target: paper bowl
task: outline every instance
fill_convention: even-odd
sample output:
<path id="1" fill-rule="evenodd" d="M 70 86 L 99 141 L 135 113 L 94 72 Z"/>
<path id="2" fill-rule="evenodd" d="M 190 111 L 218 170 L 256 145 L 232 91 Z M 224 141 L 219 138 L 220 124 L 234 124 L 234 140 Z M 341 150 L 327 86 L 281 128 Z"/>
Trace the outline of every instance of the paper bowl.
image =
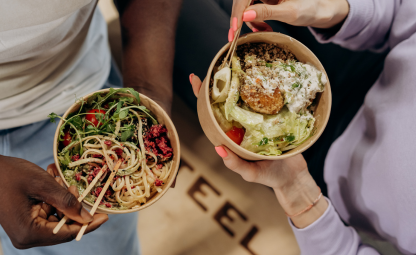
<path id="1" fill-rule="evenodd" d="M 167 135 L 170 140 L 171 145 L 173 149 L 173 159 L 172 172 L 162 188 L 162 192 L 154 194 L 146 203 L 138 208 L 123 210 L 114 210 L 98 207 L 96 213 L 115 214 L 121 214 L 134 212 L 142 210 L 150 206 L 160 199 L 168 190 L 174 181 L 178 171 L 180 162 L 180 147 L 178 134 L 170 118 L 164 110 L 155 102 L 142 94 L 139 95 L 141 100 L 140 104 L 146 106 L 154 115 L 160 124 L 165 125 L 168 131 Z M 59 130 L 64 121 L 60 120 L 57 127 L 55 134 L 53 148 L 53 152 L 55 164 L 66 187 L 70 187 L 68 183 L 65 179 L 58 160 L 58 140 Z M 67 110 L 63 116 L 64 119 L 71 113 L 76 111 L 80 108 L 80 103 L 75 103 Z M 108 92 L 110 89 L 104 89 L 89 94 L 83 97 L 85 101 L 96 92 Z M 92 209 L 93 204 L 87 201 L 83 201 L 83 206 L 89 209 Z M 130 94 L 125 94 L 121 94 L 124 96 L 135 97 Z"/>
<path id="2" fill-rule="evenodd" d="M 205 80 L 199 92 L 197 106 L 199 120 L 205 134 L 214 146 L 224 145 L 243 159 L 255 161 L 260 160 L 279 160 L 291 157 L 303 152 L 314 144 L 323 132 L 329 119 L 332 101 L 329 78 L 323 93 L 318 93 L 316 99 L 317 107 L 314 114 L 316 120 L 315 125 L 315 133 L 301 145 L 278 156 L 268 156 L 256 154 L 241 147 L 235 143 L 222 131 L 213 114 L 210 104 L 209 82 L 212 75 L 213 69 L 219 58 L 228 51 L 231 43 L 228 43 L 217 53 L 210 66 Z M 273 32 L 256 32 L 243 35 L 238 39 L 238 45 L 249 43 L 276 43 L 280 46 L 285 48 L 292 52 L 300 62 L 310 64 L 314 66 L 324 74 L 328 78 L 326 73 L 322 65 L 316 56 L 304 45 L 295 39 L 284 34 Z"/>

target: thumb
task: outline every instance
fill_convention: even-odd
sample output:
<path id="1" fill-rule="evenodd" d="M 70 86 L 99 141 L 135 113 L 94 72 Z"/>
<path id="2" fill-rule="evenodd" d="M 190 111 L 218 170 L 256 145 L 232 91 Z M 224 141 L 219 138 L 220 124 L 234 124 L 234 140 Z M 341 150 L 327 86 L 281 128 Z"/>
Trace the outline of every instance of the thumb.
<path id="1" fill-rule="evenodd" d="M 254 163 L 250 162 L 247 161 L 239 157 L 225 146 L 218 146 L 214 148 L 218 154 L 223 160 L 226 167 L 235 172 L 241 175 L 243 179 L 249 182 L 253 182 L 256 181 L 257 177 L 257 172 Z"/>
<path id="2" fill-rule="evenodd" d="M 51 205 L 63 213 L 71 219 L 80 223 L 87 223 L 92 222 L 93 218 L 90 214 L 82 205 L 73 194 L 61 186 L 52 178 L 45 172 L 47 177 L 41 182 L 37 182 L 32 186 L 32 190 L 36 195 L 37 199 Z"/>
<path id="3" fill-rule="evenodd" d="M 252 5 L 246 9 L 243 15 L 243 21 L 248 22 L 255 21 L 260 22 L 266 20 L 276 20 L 291 24 L 296 21 L 297 17 L 298 10 L 295 3 L 288 1 L 289 2 L 284 2 L 280 4 L 274 5 L 260 4 Z"/>
<path id="4" fill-rule="evenodd" d="M 196 97 L 198 97 L 200 89 L 202 85 L 202 83 L 199 77 L 195 75 L 193 73 L 189 75 L 190 82 L 192 86 L 193 91 Z"/>

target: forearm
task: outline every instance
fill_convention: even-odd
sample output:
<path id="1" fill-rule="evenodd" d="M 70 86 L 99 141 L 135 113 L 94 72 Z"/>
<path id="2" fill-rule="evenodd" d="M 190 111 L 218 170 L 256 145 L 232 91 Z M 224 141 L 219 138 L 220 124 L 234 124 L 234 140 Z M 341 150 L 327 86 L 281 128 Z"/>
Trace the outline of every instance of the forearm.
<path id="1" fill-rule="evenodd" d="M 289 215 L 294 215 L 300 212 L 312 204 L 313 201 L 317 199 L 321 191 L 307 170 L 299 174 L 295 180 L 289 185 L 274 189 L 277 198 L 285 212 Z M 297 216 L 291 218 L 291 220 L 296 227 L 301 228 L 305 228 L 314 222 L 322 216 L 329 205 L 323 197 L 311 208 L 311 209 Z"/>
<path id="2" fill-rule="evenodd" d="M 176 27 L 176 22 L 179 15 L 182 0 L 149 0 L 133 1 L 118 1 L 118 5 L 120 13 L 120 20 L 122 32 L 123 46 L 123 67 L 122 67 L 124 86 L 135 88 L 135 89 L 156 101 L 170 114 L 172 95 L 172 80 L 174 56 L 174 47 Z"/>

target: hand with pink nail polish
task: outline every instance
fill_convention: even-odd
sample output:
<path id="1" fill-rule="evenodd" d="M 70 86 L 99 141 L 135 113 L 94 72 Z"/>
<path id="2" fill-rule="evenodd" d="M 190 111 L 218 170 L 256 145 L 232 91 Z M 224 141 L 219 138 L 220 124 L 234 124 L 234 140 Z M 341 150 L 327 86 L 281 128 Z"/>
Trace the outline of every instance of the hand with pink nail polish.
<path id="1" fill-rule="evenodd" d="M 251 28 L 253 32 L 262 31 L 272 31 L 272 28 L 263 21 L 268 20 L 275 20 L 297 26 L 309 26 L 319 28 L 331 28 L 343 22 L 347 16 L 349 11 L 349 5 L 347 0 L 335 0 L 331 1 L 325 0 L 261 0 L 264 4 L 257 4 L 246 7 L 250 0 L 234 0 L 231 17 L 231 27 L 234 23 L 234 19 L 237 18 L 237 25 L 241 27 L 243 20 Z"/>
<path id="2" fill-rule="evenodd" d="M 230 150 L 224 146 L 216 146 L 215 149 L 217 153 L 223 160 L 226 167 L 240 175 L 244 180 L 261 184 L 268 186 L 274 189 L 277 198 L 285 211 L 290 215 L 294 214 L 309 205 L 309 198 L 318 195 L 320 190 L 308 170 L 306 162 L 301 154 L 282 160 L 278 160 L 272 161 L 270 160 L 251 162 L 242 159 Z M 316 209 L 311 213 L 306 213 L 299 217 L 292 218 L 292 222 L 298 227 L 302 228 L 308 226 L 320 217 L 325 211 L 328 205 L 325 199 L 316 204 Z M 195 96 L 198 97 L 202 82 L 198 76 L 191 74 L 190 80 Z"/>

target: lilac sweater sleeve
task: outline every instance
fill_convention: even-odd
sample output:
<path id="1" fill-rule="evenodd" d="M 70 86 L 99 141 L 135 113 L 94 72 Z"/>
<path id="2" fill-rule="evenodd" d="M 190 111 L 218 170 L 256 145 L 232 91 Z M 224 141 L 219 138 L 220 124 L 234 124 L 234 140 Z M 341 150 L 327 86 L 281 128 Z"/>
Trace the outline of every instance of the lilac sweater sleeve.
<path id="1" fill-rule="evenodd" d="M 325 30 L 309 28 L 319 42 L 324 43 L 332 42 L 353 50 L 369 50 L 380 51 L 389 50 L 389 44 L 388 40 L 392 24 L 397 10 L 400 4 L 400 0 L 349 0 L 350 11 L 346 20 L 338 32 L 334 34 L 325 33 Z M 295 235 L 303 255 L 331 255 L 335 254 L 340 255 L 368 255 L 379 254 L 376 250 L 371 247 L 362 244 L 360 238 L 357 233 L 353 228 L 345 226 L 329 200 L 328 201 L 329 205 L 326 211 L 319 219 L 309 226 L 303 229 L 298 229 L 290 222 Z"/>
<path id="2" fill-rule="evenodd" d="M 289 221 L 297 240 L 302 255 L 335 255 L 333 254 L 342 255 L 375 255 L 379 254 L 376 250 L 368 246 L 362 244 L 360 238 L 355 230 L 351 227 L 346 227 L 342 222 L 330 201 L 327 199 L 328 203 L 328 207 L 324 214 L 316 221 L 307 227 L 302 229 L 299 229 L 294 226 L 290 220 Z"/>
<path id="3" fill-rule="evenodd" d="M 350 8 L 349 14 L 341 28 L 336 34 L 328 34 L 321 30 L 310 28 L 310 30 L 319 42 L 324 43 L 332 42 L 340 45 L 346 48 L 354 50 L 364 50 L 383 51 L 389 49 L 388 39 L 394 18 L 400 4 L 400 0 L 391 0 L 387 1 L 383 0 L 348 0 Z"/>

